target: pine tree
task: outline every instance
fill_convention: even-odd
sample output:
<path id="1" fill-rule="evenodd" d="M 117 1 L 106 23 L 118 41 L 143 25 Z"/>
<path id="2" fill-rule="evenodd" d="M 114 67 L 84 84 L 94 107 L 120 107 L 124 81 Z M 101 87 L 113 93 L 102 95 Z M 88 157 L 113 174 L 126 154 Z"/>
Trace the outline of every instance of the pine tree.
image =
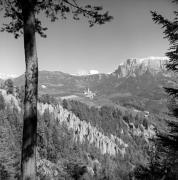
<path id="1" fill-rule="evenodd" d="M 171 175 L 173 179 L 178 178 L 178 174 L 173 178 L 173 173 L 175 176 L 177 169 L 178 171 L 178 120 L 177 122 L 178 114 L 178 88 L 176 87 L 165 87 L 166 92 L 167 92 L 171 99 L 169 107 L 170 111 L 170 115 L 175 118 L 169 118 L 173 120 L 169 120 L 168 123 L 169 130 L 165 133 L 159 133 L 158 136 L 157 142 L 159 146 L 164 147 L 160 150 L 165 156 L 166 154 L 166 158 L 169 162 L 168 161 L 165 165 L 163 160 L 162 165 L 165 170 L 166 166 L 165 168 L 166 165 L 168 169 L 168 163 L 170 167 L 169 171 L 171 170 L 173 171 L 172 175 Z M 170 44 L 170 47 L 166 55 L 169 59 L 168 63 L 166 65 L 167 70 L 171 72 L 176 78 L 178 74 L 178 11 L 174 11 L 174 19 L 170 20 L 164 17 L 156 12 L 150 12 L 152 13 L 152 17 L 154 22 L 161 25 L 164 30 L 164 33 L 166 40 L 167 38 Z M 173 0 L 175 1 L 171 1 L 178 7 L 178 0 Z M 166 173 L 167 169 L 164 176 L 168 179 L 168 175 L 170 178 L 170 173 Z M 178 83 L 177 81 L 176 84 Z"/>
<path id="2" fill-rule="evenodd" d="M 0 0 L 0 10 L 2 10 L 4 14 L 4 18 L 9 18 L 11 19 L 10 23 L 5 24 L 0 31 L 5 31 L 9 33 L 13 33 L 16 39 L 23 34 L 24 38 L 25 61 L 26 65 L 25 82 L 24 114 L 23 136 L 22 145 L 22 164 L 21 162 L 22 179 L 27 180 L 36 179 L 36 156 L 37 130 L 37 107 L 38 85 L 38 63 L 36 43 L 36 39 L 35 35 L 37 31 L 42 37 L 46 37 L 45 30 L 46 32 L 47 28 L 42 26 L 40 19 L 38 17 L 38 13 L 44 13 L 47 18 L 50 18 L 51 21 L 56 21 L 60 17 L 65 20 L 68 14 L 72 14 L 75 20 L 79 20 L 81 15 L 87 18 L 91 27 L 95 24 L 103 24 L 111 20 L 113 18 L 109 14 L 102 11 L 102 7 L 96 6 L 87 5 L 83 7 L 79 4 L 78 0 Z"/>

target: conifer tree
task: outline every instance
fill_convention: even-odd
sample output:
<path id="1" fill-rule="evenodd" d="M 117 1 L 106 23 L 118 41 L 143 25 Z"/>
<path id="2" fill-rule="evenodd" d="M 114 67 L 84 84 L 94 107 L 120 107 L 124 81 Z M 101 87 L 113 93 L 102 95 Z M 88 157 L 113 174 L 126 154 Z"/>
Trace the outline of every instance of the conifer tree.
<path id="1" fill-rule="evenodd" d="M 178 86 L 171 86 L 173 87 L 165 87 L 166 92 L 167 92 L 171 99 L 169 107 L 170 111 L 170 115 L 175 118 L 171 118 L 169 119 L 173 119 L 168 121 L 168 132 L 164 133 L 159 133 L 158 136 L 157 143 L 161 146 L 163 147 L 161 151 L 165 154 L 166 154 L 166 159 L 170 161 L 165 164 L 164 166 L 164 161 L 162 161 L 162 165 L 164 169 L 169 165 L 172 171 L 176 172 L 178 168 L 178 120 L 177 122 L 178 114 Z M 175 79 L 177 78 L 178 72 L 178 11 L 173 11 L 174 16 L 172 20 L 170 20 L 164 17 L 156 12 L 151 12 L 153 21 L 158 24 L 161 25 L 164 30 L 164 34 L 166 39 L 168 39 L 170 46 L 170 47 L 166 55 L 169 59 L 169 60 L 166 65 L 167 70 L 171 72 L 175 77 Z M 175 0 L 171 2 L 178 8 L 178 0 Z M 174 82 L 178 85 L 178 81 L 177 80 Z M 165 174 L 164 178 L 169 176 Z M 177 173 L 174 173 L 174 178 L 176 178 L 175 175 Z M 177 178 L 178 178 L 178 172 L 177 174 Z M 169 171 L 170 173 L 170 168 Z"/>
<path id="2" fill-rule="evenodd" d="M 75 20 L 79 20 L 81 15 L 87 18 L 91 27 L 95 24 L 103 24 L 111 20 L 113 18 L 108 13 L 102 11 L 102 7 L 98 6 L 94 6 L 88 5 L 84 6 L 80 5 L 78 0 L 0 0 L 0 9 L 3 13 L 5 18 L 12 19 L 9 23 L 4 24 L 1 31 L 5 31 L 9 33 L 13 33 L 16 39 L 23 34 L 24 40 L 25 62 L 26 65 L 25 82 L 24 114 L 23 136 L 22 145 L 22 160 L 21 164 L 22 178 L 24 180 L 36 180 L 36 155 L 37 123 L 37 107 L 38 85 L 38 63 L 36 43 L 35 33 L 39 33 L 42 37 L 46 37 L 45 31 L 47 30 L 47 27 L 43 27 L 41 22 L 37 14 L 44 13 L 46 17 L 50 19 L 51 21 L 55 21 L 59 18 L 66 19 L 68 14 L 71 14 Z"/>

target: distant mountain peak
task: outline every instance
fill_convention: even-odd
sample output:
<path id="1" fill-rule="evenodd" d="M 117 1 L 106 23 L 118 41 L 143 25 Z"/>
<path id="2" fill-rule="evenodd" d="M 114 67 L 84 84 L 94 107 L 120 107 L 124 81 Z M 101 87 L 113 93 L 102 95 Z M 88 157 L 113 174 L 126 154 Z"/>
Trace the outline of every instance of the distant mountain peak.
<path id="1" fill-rule="evenodd" d="M 166 72 L 166 70 L 165 66 L 168 61 L 168 58 L 166 57 L 159 57 L 149 56 L 151 57 L 141 58 L 134 58 L 128 59 L 124 62 L 119 65 L 118 68 L 113 74 L 118 76 L 119 77 L 135 76 L 144 74 L 147 70 L 148 71 L 153 75 L 158 73 L 159 72 Z"/>
<path id="2" fill-rule="evenodd" d="M 165 56 L 165 57 L 151 56 L 150 57 L 142 58 L 140 58 L 140 61 L 155 60 L 164 61 L 168 61 L 169 59 L 169 58 Z"/>
<path id="3" fill-rule="evenodd" d="M 0 73 L 0 79 L 6 80 L 7 79 L 12 79 L 17 77 L 18 76 L 14 74 L 10 74 Z"/>

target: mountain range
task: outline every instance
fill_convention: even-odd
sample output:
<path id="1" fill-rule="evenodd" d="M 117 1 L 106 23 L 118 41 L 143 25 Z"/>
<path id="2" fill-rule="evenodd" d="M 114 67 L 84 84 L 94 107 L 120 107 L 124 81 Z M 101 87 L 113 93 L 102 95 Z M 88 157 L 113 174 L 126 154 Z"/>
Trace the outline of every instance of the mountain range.
<path id="1" fill-rule="evenodd" d="M 73 75 L 65 73 L 58 71 L 50 72 L 52 71 L 39 71 L 39 94 L 49 94 L 54 96 L 58 98 L 67 99 L 76 99 L 89 105 L 100 106 L 107 104 L 108 105 L 119 105 L 137 109 L 138 110 L 145 110 L 156 113 L 165 112 L 167 108 L 166 106 L 167 96 L 164 90 L 164 87 L 175 86 L 175 79 L 171 72 L 167 71 L 165 66 L 169 59 L 165 57 L 147 57 L 149 58 L 137 59 L 128 59 L 124 62 L 118 66 L 116 70 L 109 74 L 100 73 L 100 74 L 85 75 L 81 76 Z M 22 86 L 24 83 L 24 75 L 21 76 L 16 78 L 15 77 L 14 81 L 17 86 Z M 94 94 L 92 96 L 90 99 L 90 94 Z"/>

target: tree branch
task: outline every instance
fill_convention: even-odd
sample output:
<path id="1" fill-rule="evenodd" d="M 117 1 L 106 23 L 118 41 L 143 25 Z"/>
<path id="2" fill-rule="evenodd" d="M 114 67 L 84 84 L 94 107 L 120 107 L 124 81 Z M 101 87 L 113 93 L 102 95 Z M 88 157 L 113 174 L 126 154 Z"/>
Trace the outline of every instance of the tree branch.
<path id="1" fill-rule="evenodd" d="M 75 8 L 80 12 L 84 12 L 83 13 L 88 15 L 94 19 L 96 20 L 92 23 L 96 23 L 98 22 L 100 24 L 104 24 L 105 21 L 109 21 L 113 19 L 113 17 L 108 15 L 108 13 L 107 12 L 103 14 L 100 14 L 97 12 L 103 9 L 100 7 L 95 7 L 95 9 L 90 11 L 91 10 L 87 10 L 81 7 L 79 7 L 79 5 L 75 2 L 77 1 L 73 0 L 74 4 L 70 2 L 67 0 L 63 0 L 64 3 L 65 1 L 65 3 L 70 5 L 71 6 Z M 91 6 L 90 8 L 92 8 Z"/>

